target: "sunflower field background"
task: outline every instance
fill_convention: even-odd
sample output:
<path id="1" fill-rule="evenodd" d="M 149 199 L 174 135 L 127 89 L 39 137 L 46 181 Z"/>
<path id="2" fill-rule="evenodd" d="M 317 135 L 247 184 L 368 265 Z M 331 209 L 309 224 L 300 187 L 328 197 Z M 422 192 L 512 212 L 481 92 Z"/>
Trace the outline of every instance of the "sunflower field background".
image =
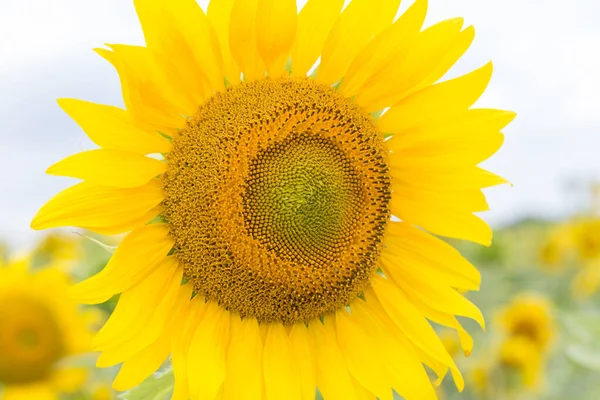
<path id="1" fill-rule="evenodd" d="M 569 399 L 594 400 L 600 396 L 600 345 L 597 339 L 600 335 L 600 220 L 589 211 L 563 221 L 557 221 L 529 218 L 496 230 L 494 244 L 489 248 L 458 242 L 453 242 L 467 258 L 480 268 L 483 278 L 482 289 L 470 297 L 482 310 L 488 325 L 485 333 L 473 323 L 466 322 L 466 327 L 473 335 L 475 342 L 473 353 L 468 357 L 462 354 L 458 337 L 455 332 L 439 327 L 443 343 L 456 360 L 466 379 L 466 387 L 463 393 L 457 393 L 451 379 L 447 379 L 437 388 L 440 399 L 507 399 L 522 400 L 533 399 L 548 400 Z M 117 244 L 114 238 L 103 237 L 89 232 L 63 230 L 49 233 L 40 240 L 29 255 L 34 270 L 58 264 L 77 281 L 93 274 L 105 265 Z M 173 378 L 168 362 L 161 370 L 138 387 L 128 392 L 118 393 L 109 387 L 119 369 L 94 369 L 95 355 L 90 353 L 71 359 L 69 363 L 87 368 L 89 372 L 85 381 L 75 391 L 62 395 L 65 400 L 95 399 L 168 400 L 173 389 Z M 117 298 L 93 307 L 99 319 L 106 319 L 114 309 Z M 15 255 L 5 243 L 2 247 L 2 260 L 5 264 Z"/>
<path id="2" fill-rule="evenodd" d="M 457 317 L 474 339 L 473 353 L 464 355 L 457 332 L 432 323 L 465 378 L 465 389 L 459 394 L 450 375 L 434 386 L 440 400 L 600 400 L 600 193 L 599 120 L 598 114 L 600 32 L 595 23 L 600 10 L 591 0 L 577 0 L 571 3 L 536 0 L 525 5 L 515 0 L 503 7 L 516 9 L 503 15 L 503 22 L 486 31 L 476 16 L 492 21 L 501 10 L 500 2 L 463 1 L 457 13 L 475 10 L 467 20 L 481 30 L 486 48 L 476 47 L 450 75 L 455 77 L 492 57 L 500 81 L 492 81 L 489 91 L 499 93 L 482 99 L 518 112 L 516 123 L 506 130 L 507 143 L 487 165 L 505 175 L 512 184 L 489 190 L 491 211 L 480 215 L 493 226 L 494 238 L 490 247 L 444 238 L 482 272 L 481 290 L 465 294 L 483 313 L 486 323 L 485 332 L 471 319 Z M 136 38 L 129 30 L 139 29 L 136 22 L 111 11 L 100 11 L 105 3 L 92 1 L 88 7 L 72 0 L 59 0 L 55 5 L 33 0 L 33 12 L 15 4 L 0 3 L 0 37 L 15 37 L 15 44 L 0 43 L 7 56 L 0 56 L 0 149 L 4 151 L 0 164 L 4 171 L 0 204 L 5 213 L 0 231 L 0 306 L 16 299 L 26 307 L 0 307 L 0 335 L 0 379 L 0 400 L 170 400 L 175 385 L 171 361 L 165 362 L 158 371 L 132 390 L 120 393 L 111 387 L 120 367 L 97 368 L 91 339 L 114 312 L 119 295 L 99 305 L 75 305 L 65 295 L 67 286 L 95 275 L 105 267 L 124 236 L 105 236 L 82 229 L 64 228 L 35 234 L 27 227 L 35 211 L 57 188 L 41 178 L 44 166 L 89 144 L 73 139 L 82 132 L 58 118 L 59 110 L 48 111 L 44 108 L 64 93 L 80 95 L 83 86 L 91 86 L 91 98 L 107 103 L 118 97 L 118 90 L 100 80 L 90 85 L 91 76 L 113 73 L 72 57 L 92 41 L 99 46 L 105 38 L 93 35 L 77 40 L 77 33 L 96 27 L 109 31 L 109 40 L 118 40 L 114 24 L 128 27 L 118 34 Z M 9 327 L 2 320 L 25 321 L 39 317 L 37 328 L 58 335 L 62 340 L 24 344 L 38 350 L 39 355 L 40 371 L 24 371 L 44 377 L 36 386 L 21 394 L 18 389 L 22 366 L 1 359 L 13 351 Z M 66 71 L 85 70 L 89 75 L 56 79 L 51 64 L 59 58 Z M 13 18 L 25 27 L 42 26 L 53 39 L 35 38 L 11 22 Z M 46 305 L 66 315 L 60 326 L 45 321 Z M 451 2 L 429 0 L 429 10 L 442 9 L 452 9 Z M 553 36 L 561 22 L 573 24 L 564 37 Z M 494 46 L 509 43 L 512 50 L 494 58 Z M 75 44 L 64 54 L 57 43 L 71 40 Z M 562 98 L 566 102 L 542 105 L 542 98 Z M 55 357 L 60 352 L 60 361 L 49 367 L 45 357 Z M 61 22 L 74 21 L 69 30 L 61 31 Z M 509 64 L 509 59 L 521 59 L 524 66 Z M 401 1 L 403 11 L 415 1 Z M 574 81 L 577 76 L 586 78 L 579 87 Z M 17 119 L 18 109 L 28 112 Z M 72 129 L 65 137 L 61 129 Z"/>

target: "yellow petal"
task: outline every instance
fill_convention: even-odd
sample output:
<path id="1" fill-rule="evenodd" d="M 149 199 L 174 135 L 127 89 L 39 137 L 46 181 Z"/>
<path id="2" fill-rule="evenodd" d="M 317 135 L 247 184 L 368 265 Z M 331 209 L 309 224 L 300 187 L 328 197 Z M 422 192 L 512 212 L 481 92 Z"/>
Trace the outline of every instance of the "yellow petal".
<path id="1" fill-rule="evenodd" d="M 455 316 L 450 314 L 441 312 L 433 309 L 420 302 L 413 297 L 409 297 L 417 309 L 428 319 L 438 324 L 455 329 L 457 331 L 461 345 L 463 349 L 465 356 L 469 356 L 472 351 L 474 342 L 470 335 L 457 320 Z"/>
<path id="2" fill-rule="evenodd" d="M 461 392 L 464 386 L 464 381 L 460 372 L 452 359 L 444 347 L 441 341 L 431 326 L 427 321 L 414 307 L 394 284 L 383 278 L 375 276 L 373 280 L 373 284 L 372 288 L 380 302 L 390 318 L 395 324 L 399 330 L 403 332 L 409 340 L 422 350 L 434 358 L 450 368 L 457 387 Z"/>
<path id="3" fill-rule="evenodd" d="M 419 146 L 442 144 L 446 141 L 453 140 L 476 140 L 481 136 L 498 133 L 504 128 L 515 118 L 516 114 L 508 111 L 489 109 L 471 109 L 461 113 L 441 118 L 424 120 L 412 127 L 400 130 L 401 126 L 396 126 L 396 131 L 386 143 L 388 149 L 394 152 L 407 151 L 416 153 Z"/>
<path id="4" fill-rule="evenodd" d="M 298 379 L 298 371 L 293 360 L 293 354 L 290 341 L 285 327 L 279 323 L 274 323 L 269 326 L 264 346 L 263 361 L 263 366 L 266 400 L 272 400 L 284 399 L 301 400 L 301 391 Z"/>
<path id="5" fill-rule="evenodd" d="M 394 93 L 382 103 L 394 104 L 413 93 L 431 85 L 436 82 L 446 74 L 462 56 L 468 49 L 473 41 L 475 33 L 474 28 L 471 26 L 457 34 L 453 40 L 447 46 L 438 47 L 434 57 L 428 61 L 429 66 L 420 69 L 410 85 L 406 85 L 403 89 Z M 380 107 L 382 102 L 372 107 L 374 108 Z M 405 62 L 410 63 L 415 62 L 406 60 Z"/>
<path id="6" fill-rule="evenodd" d="M 492 64 L 488 63 L 483 67 L 463 76 L 434 85 L 413 94 L 388 110 L 377 122 L 377 126 L 380 131 L 392 133 L 414 126 L 425 120 L 431 120 L 465 111 L 474 104 L 483 93 L 489 82 L 492 74 Z"/>
<path id="7" fill-rule="evenodd" d="M 242 320 L 237 314 L 231 314 L 231 339 L 227 354 L 226 378 L 224 388 L 224 400 L 263 400 L 263 345 L 259 327 L 255 318 L 246 318 Z"/>
<path id="8" fill-rule="evenodd" d="M 91 227 L 87 226 L 81 226 L 81 228 L 103 235 L 111 235 L 118 233 L 127 232 L 139 227 L 145 225 L 164 212 L 164 208 L 161 203 L 159 205 L 151 209 L 145 214 L 136 219 L 129 219 L 121 221 L 114 221 L 114 223 L 103 226 L 102 227 L 98 226 Z"/>
<path id="9" fill-rule="evenodd" d="M 400 2 L 399 0 L 381 0 L 376 8 L 371 0 L 353 0 L 346 8 L 335 23 L 325 43 L 317 76 L 317 82 L 330 85 L 342 79 L 352 61 L 371 39 L 375 35 L 390 25 L 394 18 Z"/>
<path id="10" fill-rule="evenodd" d="M 357 400 L 357 396 L 350 376 L 346 366 L 341 352 L 337 344 L 334 323 L 331 319 L 326 318 L 324 325 L 320 320 L 312 321 L 308 327 L 311 338 L 315 346 L 317 357 L 317 385 L 324 398 L 328 400 Z"/>
<path id="11" fill-rule="evenodd" d="M 470 26 L 458 34 L 456 38 L 446 50 L 446 52 L 439 63 L 426 79 L 423 80 L 420 85 L 418 85 L 417 90 L 430 85 L 436 82 L 444 76 L 458 61 L 470 47 L 475 37 L 475 31 L 473 26 Z"/>
<path id="12" fill-rule="evenodd" d="M 177 71 L 185 78 L 186 86 L 181 88 L 191 94 L 198 105 L 215 91 L 224 90 L 223 71 L 223 63 L 216 33 L 202 10 L 195 0 L 135 0 L 134 4 L 141 23 L 148 48 L 159 53 L 176 64 Z"/>
<path id="13" fill-rule="evenodd" d="M 133 153 L 119 150 L 92 150 L 73 155 L 51 166 L 46 172 L 51 175 L 66 176 L 82 179 L 88 182 L 100 185 L 127 188 L 141 186 L 147 183 L 153 178 L 163 173 L 166 169 L 166 163 L 161 161 Z"/>
<path id="14" fill-rule="evenodd" d="M 364 291 L 364 295 L 369 313 L 374 316 L 391 336 L 392 339 L 390 348 L 398 347 L 398 351 L 409 354 L 421 363 L 430 367 L 437 376 L 436 382 L 441 382 L 447 374 L 449 367 L 416 345 L 405 335 L 391 318 L 377 297 L 375 291 L 371 288 Z M 403 359 L 402 356 L 398 359 Z M 429 378 L 427 380 L 431 382 Z"/>
<path id="15" fill-rule="evenodd" d="M 363 386 L 353 377 L 352 378 L 353 386 L 355 390 L 357 397 L 358 400 L 377 400 L 376 396 L 375 396 L 371 393 Z"/>
<path id="16" fill-rule="evenodd" d="M 125 232 L 140 225 L 139 219 L 160 203 L 164 197 L 161 182 L 153 181 L 146 185 L 134 188 L 114 188 L 83 182 L 66 189 L 55 196 L 42 207 L 32 221 L 31 228 L 38 230 L 63 226 L 69 226 L 84 227 L 92 230 L 96 227 L 102 228 L 117 226 L 122 228 L 110 233 L 114 234 Z"/>
<path id="17" fill-rule="evenodd" d="M 351 377 L 351 379 L 353 383 L 353 387 L 355 391 L 358 400 L 377 400 L 376 396 L 375 396 L 371 393 L 363 386 L 353 377 Z"/>
<path id="18" fill-rule="evenodd" d="M 316 389 L 316 358 L 315 349 L 310 337 L 308 329 L 304 323 L 296 323 L 291 329 L 289 336 L 294 359 L 298 369 L 302 400 L 314 400 Z"/>
<path id="19" fill-rule="evenodd" d="M 110 347 L 103 350 L 97 361 L 97 366 L 102 367 L 106 367 L 114 365 L 133 357 L 158 340 L 161 336 L 170 334 L 170 327 L 180 310 L 188 303 L 192 293 L 192 288 L 190 284 L 181 286 L 180 282 L 181 274 L 178 280 L 173 280 L 164 294 L 156 308 L 152 314 L 147 325 L 137 326 L 133 327 L 131 334 L 115 343 L 111 343 Z"/>
<path id="20" fill-rule="evenodd" d="M 102 303 L 110 298 L 115 294 L 120 293 L 134 286 L 155 269 L 165 258 L 175 242 L 169 236 L 169 229 L 167 224 L 151 224 L 135 230 L 125 237 L 104 269 L 97 274 L 73 287 L 70 294 L 81 303 L 92 304 Z"/>
<path id="21" fill-rule="evenodd" d="M 130 113 L 137 119 L 151 125 L 161 132 L 167 132 L 174 129 L 185 127 L 186 117 L 194 114 L 198 105 L 197 101 L 186 89 L 185 79 L 180 75 L 171 61 L 145 47 L 122 45 L 111 45 L 112 51 L 96 48 L 96 52 L 112 64 L 119 74 L 125 106 Z"/>
<path id="22" fill-rule="evenodd" d="M 262 78 L 266 69 L 258 51 L 256 44 L 257 35 L 256 18 L 257 9 L 259 0 L 235 0 L 231 12 L 231 19 L 229 27 L 229 45 L 233 57 L 243 74 L 245 80 L 254 80 Z"/>
<path id="23" fill-rule="evenodd" d="M 182 274 L 182 267 L 178 268 L 178 262 L 176 257 L 170 256 L 165 258 L 156 268 L 137 284 L 122 293 L 114 310 L 107 321 L 94 338 L 93 343 L 95 349 L 101 350 L 126 342 L 134 336 L 137 332 L 141 331 L 141 327 L 147 327 L 157 307 L 170 291 L 177 289 L 181 282 Z M 148 299 L 141 303 L 139 299 Z"/>
<path id="24" fill-rule="evenodd" d="M 163 335 L 155 342 L 131 358 L 126 360 L 122 365 L 118 374 L 113 383 L 114 390 L 123 391 L 128 390 L 142 383 L 146 378 L 159 369 L 167 358 L 171 350 L 170 345 L 170 335 Z"/>
<path id="25" fill-rule="evenodd" d="M 463 212 L 459 213 L 451 209 L 447 209 L 440 207 L 436 208 L 422 209 L 422 205 L 412 200 L 398 200 L 392 207 L 392 212 L 400 218 L 423 228 L 435 234 L 446 237 L 467 240 L 486 246 L 490 246 L 492 239 L 492 231 L 488 224 L 479 217 L 470 213 Z"/>
<path id="26" fill-rule="evenodd" d="M 401 290 L 410 297 L 415 299 L 421 303 L 437 311 L 453 315 L 468 317 L 478 322 L 480 326 L 485 327 L 483 316 L 478 308 L 457 291 L 449 286 L 444 282 L 438 279 L 427 279 L 414 272 L 416 266 L 412 264 L 412 268 L 403 268 L 402 270 L 393 267 L 393 263 L 400 260 L 391 256 L 392 250 L 385 249 L 385 255 L 382 254 L 382 262 L 385 267 L 385 271 Z"/>
<path id="27" fill-rule="evenodd" d="M 419 33 L 426 16 L 427 8 L 427 0 L 417 0 L 393 25 L 374 38 L 358 55 L 349 68 L 347 73 L 343 80 L 339 90 L 345 96 L 350 97 L 355 96 L 367 81 L 381 71 L 395 54 L 405 54 Z"/>
<path id="28" fill-rule="evenodd" d="M 128 151 L 140 154 L 159 153 L 169 152 L 172 148 L 171 143 L 155 132 L 142 130 L 127 111 L 111 106 L 103 105 L 75 99 L 59 99 L 58 104 L 86 133 L 96 144 L 105 149 L 112 149 Z"/>
<path id="29" fill-rule="evenodd" d="M 423 203 L 424 207 L 430 206 L 434 208 L 442 207 L 448 210 L 453 210 L 459 213 L 468 213 L 488 211 L 489 209 L 485 196 L 481 190 L 451 190 L 443 191 L 423 189 L 404 184 L 393 185 L 393 198 L 401 198 Z"/>
<path id="30" fill-rule="evenodd" d="M 395 18 L 400 6 L 401 0 L 384 0 L 378 2 L 377 9 L 378 7 L 378 13 L 375 19 L 371 37 L 376 36 L 391 25 Z"/>
<path id="31" fill-rule="evenodd" d="M 421 362 L 401 345 L 398 340 L 400 336 L 391 331 L 373 314 L 369 308 L 370 303 L 357 299 L 351 304 L 352 314 L 358 325 L 362 326 L 369 335 L 374 346 L 379 345 L 378 360 L 386 369 L 391 383 L 395 391 L 408 400 L 433 400 L 437 399 L 429 378 Z"/>
<path id="32" fill-rule="evenodd" d="M 305 76 L 320 56 L 330 31 L 334 23 L 339 16 L 345 0 L 309 0 L 303 7 L 298 16 L 298 24 L 296 38 L 292 50 L 292 74 L 295 76 Z"/>
<path id="33" fill-rule="evenodd" d="M 229 82 L 233 84 L 239 83 L 240 79 L 240 70 L 232 57 L 229 45 L 229 36 L 230 18 L 234 0 L 211 0 L 208 5 L 207 12 L 207 16 L 214 28 L 218 37 L 222 53 L 225 74 Z"/>
<path id="34" fill-rule="evenodd" d="M 185 326 L 185 335 L 180 338 L 180 345 L 187 345 L 181 350 L 185 352 L 184 358 L 186 362 L 185 369 L 187 375 L 188 391 L 189 395 L 185 400 L 200 400 L 199 396 L 201 381 L 197 379 L 194 379 L 196 372 L 193 366 L 196 361 L 193 358 L 199 356 L 191 352 L 191 346 L 196 332 L 199 328 L 200 322 L 202 321 L 208 310 L 208 304 L 202 296 L 198 299 L 192 299 L 191 309 L 195 315 Z"/>
<path id="35" fill-rule="evenodd" d="M 192 378 L 190 380 L 196 380 L 201 377 L 200 381 L 190 387 L 190 398 L 195 399 L 213 399 L 217 396 L 225 378 L 226 364 L 226 349 L 229 342 L 229 312 L 222 308 L 214 302 L 209 302 L 192 339 L 188 355 L 188 370 Z"/>
<path id="36" fill-rule="evenodd" d="M 205 308 L 204 297 L 197 295 L 186 303 L 178 315 L 176 315 L 173 321 L 172 352 L 172 359 L 175 383 L 172 400 L 189 400 L 188 378 L 187 365 L 187 355 L 191 340 L 199 319 L 202 315 Z"/>
<path id="37" fill-rule="evenodd" d="M 290 49 L 296 36 L 297 18 L 296 0 L 259 0 L 256 15 L 256 29 L 257 49 L 267 69 L 269 76 L 276 77 L 283 76 Z"/>
<path id="38" fill-rule="evenodd" d="M 468 211 L 457 209 L 441 202 L 435 201 L 428 197 L 422 197 L 418 196 L 418 191 L 408 192 L 405 191 L 403 196 L 393 196 L 390 204 L 392 213 L 404 221 L 421 227 L 435 234 L 443 236 L 472 241 L 487 246 L 491 245 L 492 235 L 491 228 L 482 219 Z"/>
<path id="39" fill-rule="evenodd" d="M 452 137 L 413 146 L 395 153 L 391 157 L 392 165 L 401 167 L 405 165 L 433 165 L 445 168 L 450 167 L 456 167 L 466 165 L 477 165 L 490 157 L 497 152 L 504 142 L 504 135 L 499 132 L 481 132 L 477 135 L 457 137 Z"/>
<path id="40" fill-rule="evenodd" d="M 463 166 L 458 168 L 448 169 L 441 169 L 437 167 L 427 167 L 411 165 L 399 168 L 395 168 L 392 179 L 395 183 L 404 182 L 416 187 L 421 187 L 425 189 L 448 190 L 468 190 L 484 188 L 509 183 L 506 179 L 492 173 L 476 166 Z"/>
<path id="41" fill-rule="evenodd" d="M 343 355 L 350 373 L 358 382 L 362 386 L 377 396 L 380 400 L 393 399 L 392 391 L 387 381 L 387 377 L 381 366 L 379 358 L 373 356 L 378 353 L 374 351 L 374 346 L 370 343 L 375 339 L 368 335 L 360 325 L 344 310 L 337 310 L 335 319 L 338 343 L 340 349 Z"/>
<path id="42" fill-rule="evenodd" d="M 413 269 L 415 265 L 419 265 L 419 271 L 431 278 L 436 278 L 452 287 L 465 290 L 478 290 L 481 282 L 481 276 L 478 270 L 453 247 L 444 241 L 404 222 L 389 222 L 386 237 L 386 246 L 390 248 L 389 255 L 392 262 L 390 267 L 398 269 L 401 276 L 403 269 Z"/>
<path id="43" fill-rule="evenodd" d="M 369 112 L 376 111 L 396 104 L 416 88 L 429 76 L 433 73 L 433 69 L 438 65 L 460 32 L 463 23 L 462 19 L 458 18 L 439 23 L 423 31 L 414 41 L 413 45 L 404 53 L 397 53 L 381 71 L 369 81 L 356 97 L 356 102 Z"/>

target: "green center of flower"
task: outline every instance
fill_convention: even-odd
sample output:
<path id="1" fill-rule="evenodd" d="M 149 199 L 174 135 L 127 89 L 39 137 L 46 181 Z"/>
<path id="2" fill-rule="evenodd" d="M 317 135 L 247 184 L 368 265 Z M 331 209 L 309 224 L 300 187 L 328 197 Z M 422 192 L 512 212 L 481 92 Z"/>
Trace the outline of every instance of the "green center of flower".
<path id="1" fill-rule="evenodd" d="M 365 200 L 360 179 L 351 162 L 333 141 L 319 136 L 305 134 L 290 137 L 282 142 L 260 151 L 250 163 L 246 183 L 246 190 L 242 196 L 245 222 L 248 232 L 257 240 L 280 257 L 289 261 L 308 264 L 326 263 L 334 261 L 350 241 Z"/>

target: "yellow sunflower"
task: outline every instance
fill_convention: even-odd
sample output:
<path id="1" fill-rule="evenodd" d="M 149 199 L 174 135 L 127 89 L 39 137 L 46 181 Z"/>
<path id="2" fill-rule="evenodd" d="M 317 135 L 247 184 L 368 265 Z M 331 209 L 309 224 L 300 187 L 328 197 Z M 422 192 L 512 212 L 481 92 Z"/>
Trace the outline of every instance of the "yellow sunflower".
<path id="1" fill-rule="evenodd" d="M 583 265 L 581 271 L 577 273 L 572 282 L 571 286 L 574 297 L 580 300 L 584 300 L 595 294 L 600 287 L 600 259 L 595 261 L 589 262 Z"/>
<path id="2" fill-rule="evenodd" d="M 495 392 L 495 388 L 493 380 L 493 362 L 492 364 L 487 356 L 486 359 L 482 359 L 475 361 L 473 365 L 469 369 L 467 373 L 468 382 L 472 385 L 470 389 L 482 398 L 492 398 L 493 393 Z"/>
<path id="3" fill-rule="evenodd" d="M 35 264 L 38 265 L 55 264 L 59 263 L 63 265 L 63 268 L 68 268 L 73 263 L 82 257 L 82 248 L 81 237 L 73 234 L 70 235 L 62 232 L 52 232 L 41 239 L 33 251 L 32 257 Z"/>
<path id="4" fill-rule="evenodd" d="M 600 219 L 593 217 L 578 217 L 559 226 L 550 233 L 540 252 L 540 258 L 544 266 L 557 270 L 568 267 L 571 260 L 575 260 L 575 265 L 581 269 L 572 280 L 572 291 L 576 298 L 585 299 L 594 294 L 600 286 Z"/>
<path id="5" fill-rule="evenodd" d="M 511 304 L 499 312 L 498 317 L 501 329 L 507 336 L 524 338 L 533 344 L 541 352 L 547 352 L 551 347 L 555 338 L 557 329 L 552 314 L 552 306 L 548 300 L 538 295 L 532 294 L 522 294 L 514 299 Z"/>
<path id="6" fill-rule="evenodd" d="M 543 377 L 543 356 L 533 343 L 522 336 L 508 337 L 502 344 L 500 351 L 500 365 L 505 368 L 505 373 L 516 372 L 517 374 L 519 388 L 522 386 L 529 389 L 538 390 L 542 387 Z"/>
<path id="7" fill-rule="evenodd" d="M 571 227 L 567 224 L 562 224 L 552 229 L 540 248 L 539 257 L 543 268 L 549 271 L 559 271 L 567 267 L 566 256 L 571 248 L 573 247 L 573 241 Z"/>
<path id="8" fill-rule="evenodd" d="M 76 391 L 86 380 L 86 370 L 81 368 L 72 368 L 65 362 L 67 357 L 83 353 L 91 349 L 92 334 L 88 329 L 86 315 L 78 311 L 77 304 L 66 295 L 71 283 L 66 275 L 56 268 L 43 268 L 34 273 L 28 272 L 28 260 L 21 260 L 3 267 L 0 264 L 0 400 L 48 400 L 57 399 L 59 393 Z"/>
<path id="9" fill-rule="evenodd" d="M 298 14 L 295 0 L 212 0 L 205 13 L 194 0 L 136 0 L 147 47 L 119 45 L 97 50 L 119 73 L 126 109 L 63 98 L 58 103 L 101 148 L 76 154 L 52 166 L 47 172 L 84 180 L 51 199 L 31 222 L 34 229 L 71 225 L 106 234 L 128 233 L 103 271 L 74 287 L 71 294 L 84 303 L 101 303 L 121 293 L 116 310 L 94 341 L 101 367 L 124 363 L 113 386 L 121 391 L 136 385 L 160 366 L 171 353 L 176 383 L 173 399 L 314 399 L 317 387 L 325 399 L 392 399 L 393 389 L 408 400 L 436 398 L 424 365 L 432 369 L 440 380 L 450 371 L 460 390 L 464 380 L 429 321 L 457 329 L 466 353 L 471 351 L 472 339 L 455 318 L 459 314 L 484 324 L 480 311 L 460 293 L 479 289 L 480 275 L 456 250 L 432 234 L 490 244 L 492 231 L 475 213 L 489 208 L 480 189 L 506 182 L 477 166 L 502 146 L 502 130 L 514 117 L 513 112 L 471 108 L 486 88 L 492 73 L 491 63 L 464 76 L 436 84 L 471 45 L 475 31 L 456 18 L 422 29 L 428 2 L 419 0 L 395 20 L 400 0 L 353 0 L 342 11 L 344 0 L 309 0 Z"/>
<path id="10" fill-rule="evenodd" d="M 112 390 L 109 386 L 99 386 L 93 391 L 92 396 L 92 400 L 113 400 L 115 399 L 115 395 Z"/>
<path id="11" fill-rule="evenodd" d="M 600 219 L 595 217 L 579 218 L 569 224 L 572 250 L 576 254 L 578 262 L 577 266 L 581 269 L 574 278 L 572 284 L 572 290 L 575 297 L 581 299 L 585 299 L 593 295 L 600 287 Z"/>
<path id="12" fill-rule="evenodd" d="M 586 261 L 599 260 L 600 258 L 600 219 L 594 218 L 583 218 L 573 222 L 571 227 L 572 231 L 572 240 L 579 259 L 584 262 Z"/>
<path id="13" fill-rule="evenodd" d="M 505 335 L 500 350 L 500 361 L 503 366 L 516 369 L 519 373 L 524 386 L 533 389 L 540 389 L 543 385 L 543 372 L 545 359 L 555 339 L 557 328 L 551 310 L 551 304 L 544 298 L 537 295 L 520 295 L 507 307 L 499 313 L 500 326 Z"/>

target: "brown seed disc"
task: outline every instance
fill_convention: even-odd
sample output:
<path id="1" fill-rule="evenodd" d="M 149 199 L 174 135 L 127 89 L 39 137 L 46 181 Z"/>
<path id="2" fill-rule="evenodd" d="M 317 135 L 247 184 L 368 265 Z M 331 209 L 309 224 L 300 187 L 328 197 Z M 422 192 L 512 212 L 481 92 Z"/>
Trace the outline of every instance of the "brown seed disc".
<path id="1" fill-rule="evenodd" d="M 186 278 L 194 284 L 196 292 L 245 317 L 253 317 L 262 322 L 282 322 L 286 324 L 313 319 L 350 303 L 368 286 L 370 276 L 375 272 L 384 232 L 389 216 L 390 182 L 383 139 L 374 126 L 370 117 L 350 100 L 344 98 L 332 89 L 304 78 L 265 79 L 238 85 L 215 95 L 201 107 L 173 142 L 173 151 L 167 155 L 168 170 L 163 177 L 166 195 L 164 214 L 176 243 L 174 252 L 183 264 Z"/>

